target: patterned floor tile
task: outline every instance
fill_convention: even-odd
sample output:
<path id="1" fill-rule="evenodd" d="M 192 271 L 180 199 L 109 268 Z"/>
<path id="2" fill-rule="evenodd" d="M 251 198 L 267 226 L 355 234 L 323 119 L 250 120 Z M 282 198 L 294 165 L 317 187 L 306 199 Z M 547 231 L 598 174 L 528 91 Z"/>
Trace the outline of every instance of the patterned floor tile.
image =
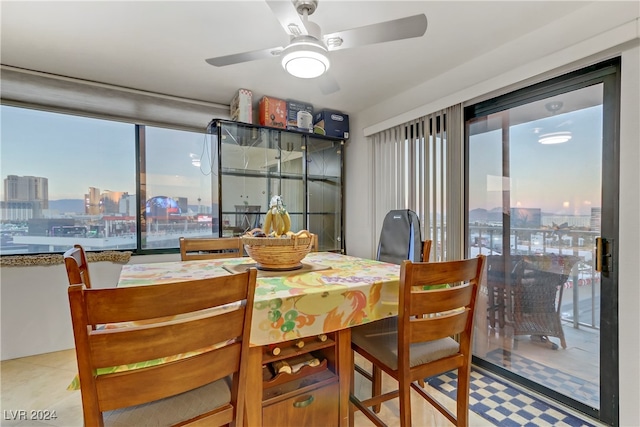
<path id="1" fill-rule="evenodd" d="M 469 406 L 471 410 L 495 425 L 508 427 L 533 426 L 539 427 L 544 426 L 581 426 L 596 427 L 591 423 L 581 419 L 559 408 L 554 407 L 497 379 L 472 369 L 471 377 Z M 429 384 L 453 399 L 456 399 L 457 375 L 455 371 L 434 377 L 426 380 Z"/>
<path id="2" fill-rule="evenodd" d="M 557 391 L 565 395 L 570 396 L 592 407 L 599 407 L 599 389 L 598 385 L 573 376 L 558 370 L 533 361 L 507 350 L 497 349 L 488 353 L 486 357 L 487 360 L 499 366 L 503 366 L 514 373 L 539 383 L 549 388 Z"/>

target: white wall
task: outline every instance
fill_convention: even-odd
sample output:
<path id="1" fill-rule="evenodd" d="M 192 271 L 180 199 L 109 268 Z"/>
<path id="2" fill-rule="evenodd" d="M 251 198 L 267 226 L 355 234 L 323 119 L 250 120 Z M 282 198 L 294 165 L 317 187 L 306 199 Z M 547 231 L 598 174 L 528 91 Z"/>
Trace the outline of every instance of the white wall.
<path id="1" fill-rule="evenodd" d="M 458 103 L 466 105 L 501 94 L 616 56 L 622 56 L 622 83 L 620 137 L 620 213 L 619 266 L 620 412 L 620 424 L 624 426 L 640 426 L 640 300 L 640 220 L 640 46 L 640 2 L 615 3 L 607 2 L 595 2 L 571 16 L 525 36 L 449 72 L 363 112 L 352 115 L 351 137 L 346 152 L 346 244 L 349 255 L 374 257 L 379 230 L 372 230 L 371 205 L 376 192 L 371 183 L 371 143 L 365 136 Z"/>
<path id="2" fill-rule="evenodd" d="M 620 401 L 621 425 L 628 426 L 640 426 L 640 351 L 640 205 L 640 122 L 640 46 L 622 52 L 622 75 L 620 151 L 620 205 L 619 226 L 620 230 L 619 243 L 619 298 L 620 382 L 621 386 Z"/>
<path id="3" fill-rule="evenodd" d="M 67 293 L 68 282 L 65 268 L 63 264 L 52 266 L 16 267 L 2 267 L 0 274 L 0 327 L 0 360 L 4 360 L 73 348 L 74 346 Z M 108 287 L 117 284 L 122 265 L 106 262 L 90 263 L 92 285 L 97 288 Z M 149 262 L 176 261 L 180 258 L 179 254 L 132 257 L 129 263 L 134 264 Z"/>

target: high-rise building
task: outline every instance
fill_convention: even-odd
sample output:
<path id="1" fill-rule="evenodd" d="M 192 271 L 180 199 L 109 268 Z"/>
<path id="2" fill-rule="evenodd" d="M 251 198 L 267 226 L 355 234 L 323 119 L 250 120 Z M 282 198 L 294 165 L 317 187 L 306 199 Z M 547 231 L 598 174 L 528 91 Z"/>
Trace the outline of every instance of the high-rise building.
<path id="1" fill-rule="evenodd" d="M 43 177 L 8 175 L 4 182 L 4 202 L 37 202 L 41 211 L 49 208 L 48 191 L 48 179 Z"/>
<path id="2" fill-rule="evenodd" d="M 100 189 L 95 187 L 89 187 L 89 193 L 85 195 L 85 213 L 91 215 L 100 215 Z"/>
<path id="3" fill-rule="evenodd" d="M 119 213 L 120 209 L 120 201 L 124 193 L 115 191 L 105 190 L 100 196 L 100 214 L 115 214 Z"/>
<path id="4" fill-rule="evenodd" d="M 119 203 L 118 213 L 123 214 L 126 216 L 136 216 L 136 199 L 135 194 L 132 195 L 127 192 L 124 192 L 121 197 Z"/>
<path id="5" fill-rule="evenodd" d="M 590 223 L 590 227 L 591 231 L 599 232 L 601 229 L 600 225 L 601 225 L 602 212 L 602 208 L 600 207 L 592 207 L 591 210 Z"/>

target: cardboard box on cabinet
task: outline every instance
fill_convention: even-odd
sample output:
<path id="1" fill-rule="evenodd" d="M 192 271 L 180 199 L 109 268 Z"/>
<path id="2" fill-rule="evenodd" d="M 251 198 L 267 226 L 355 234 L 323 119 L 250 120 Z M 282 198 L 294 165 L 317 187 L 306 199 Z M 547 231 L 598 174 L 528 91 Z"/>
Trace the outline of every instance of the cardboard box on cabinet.
<path id="1" fill-rule="evenodd" d="M 313 132 L 313 105 L 294 100 L 287 100 L 287 129 L 311 133 Z"/>
<path id="2" fill-rule="evenodd" d="M 264 96 L 259 102 L 259 125 L 279 128 L 286 129 L 287 119 L 287 102 L 284 100 L 268 96 Z"/>
<path id="3" fill-rule="evenodd" d="M 349 139 L 349 116 L 337 111 L 327 110 L 323 110 L 316 113 L 314 117 L 314 133 L 342 139 Z"/>
<path id="4" fill-rule="evenodd" d="M 252 91 L 245 89 L 239 89 L 233 98 L 230 103 L 230 116 L 231 120 L 252 124 L 253 122 L 253 110 L 252 106 L 253 102 L 252 95 Z"/>

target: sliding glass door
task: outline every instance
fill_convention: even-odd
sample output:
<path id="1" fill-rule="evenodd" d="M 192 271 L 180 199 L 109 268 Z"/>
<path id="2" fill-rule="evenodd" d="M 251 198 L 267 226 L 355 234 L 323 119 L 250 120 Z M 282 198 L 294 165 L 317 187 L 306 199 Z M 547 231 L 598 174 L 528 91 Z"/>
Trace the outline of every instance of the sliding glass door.
<path id="1" fill-rule="evenodd" d="M 614 256 L 604 256 L 613 253 L 617 234 L 617 133 L 619 94 L 618 61 L 610 61 L 469 107 L 465 110 L 467 161 L 467 227 L 468 255 L 487 254 L 487 276 L 481 297 L 475 342 L 474 358 L 477 364 L 554 398 L 606 423 L 617 424 L 618 406 L 617 280 Z"/>

